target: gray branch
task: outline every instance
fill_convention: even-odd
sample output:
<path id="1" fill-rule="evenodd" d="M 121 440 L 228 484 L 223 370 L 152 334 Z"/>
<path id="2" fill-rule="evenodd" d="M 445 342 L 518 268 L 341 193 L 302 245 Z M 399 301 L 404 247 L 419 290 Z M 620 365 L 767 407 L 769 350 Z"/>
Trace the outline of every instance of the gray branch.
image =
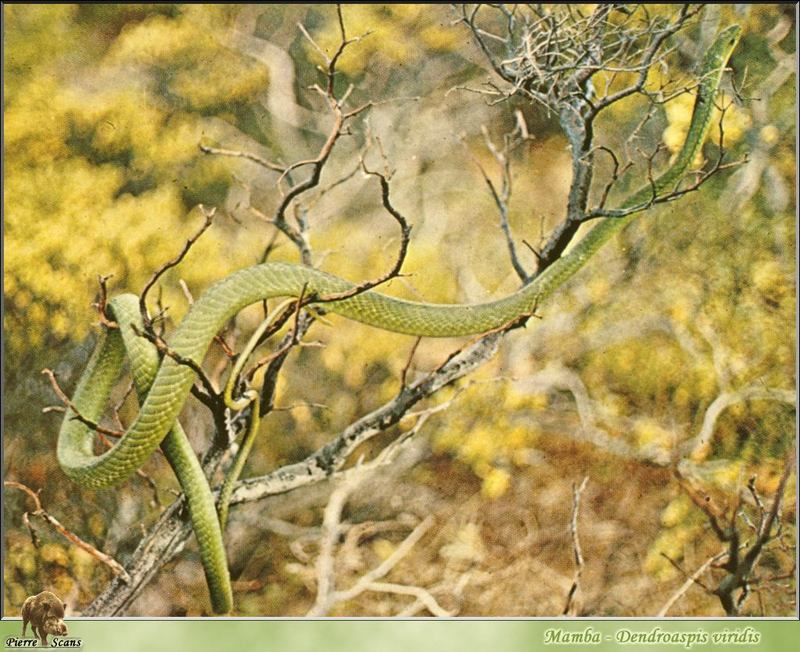
<path id="1" fill-rule="evenodd" d="M 301 462 L 284 466 L 269 474 L 240 481 L 235 488 L 230 502 L 231 506 L 257 501 L 266 501 L 265 508 L 269 506 L 268 498 L 301 488 L 324 482 L 341 469 L 351 453 L 360 445 L 398 422 L 415 404 L 431 396 L 444 387 L 469 374 L 492 358 L 497 351 L 505 330 L 488 334 L 460 351 L 438 368 L 402 390 L 396 397 L 348 426 L 334 439 Z M 160 568 L 182 551 L 192 531 L 181 499 L 168 508 L 139 544 L 126 566 L 130 579 L 127 583 L 115 578 L 81 615 L 85 616 L 109 616 L 122 615 Z"/>

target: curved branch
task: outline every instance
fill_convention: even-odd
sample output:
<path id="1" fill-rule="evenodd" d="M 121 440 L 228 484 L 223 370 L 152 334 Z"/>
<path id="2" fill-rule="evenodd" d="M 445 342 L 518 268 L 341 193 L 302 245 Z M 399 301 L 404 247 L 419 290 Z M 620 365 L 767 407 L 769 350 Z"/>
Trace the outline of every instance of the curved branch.
<path id="1" fill-rule="evenodd" d="M 754 384 L 737 391 L 725 392 L 716 397 L 706 410 L 701 429 L 697 435 L 683 444 L 683 453 L 693 453 L 709 444 L 712 439 L 717 420 L 722 413 L 730 406 L 749 400 L 772 400 L 792 404 L 796 404 L 796 391 L 777 388 L 765 387 L 760 384 Z"/>

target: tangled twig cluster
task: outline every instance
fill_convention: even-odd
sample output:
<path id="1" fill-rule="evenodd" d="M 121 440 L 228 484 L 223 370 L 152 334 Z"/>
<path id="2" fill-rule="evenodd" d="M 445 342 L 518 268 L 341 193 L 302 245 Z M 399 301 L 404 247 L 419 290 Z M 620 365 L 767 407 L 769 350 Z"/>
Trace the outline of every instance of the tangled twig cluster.
<path id="1" fill-rule="evenodd" d="M 667 67 L 667 59 L 675 50 L 667 43 L 670 37 L 691 23 L 702 7 L 686 5 L 673 17 L 653 16 L 647 7 L 601 3 L 587 15 L 569 3 L 546 9 L 542 4 L 524 5 L 510 9 L 502 5 L 462 7 L 462 20 L 467 24 L 495 72 L 512 87 L 504 89 L 490 85 L 490 91 L 504 97 L 521 93 L 556 113 L 567 107 L 595 115 L 605 107 L 634 93 L 643 93 L 658 103 L 687 88 L 677 88 L 673 79 L 656 86 L 655 90 L 645 88 L 649 70 Z M 498 33 L 476 22 L 482 7 L 496 12 L 490 21 L 498 24 Z M 593 78 L 600 70 L 604 73 L 602 83 Z"/>

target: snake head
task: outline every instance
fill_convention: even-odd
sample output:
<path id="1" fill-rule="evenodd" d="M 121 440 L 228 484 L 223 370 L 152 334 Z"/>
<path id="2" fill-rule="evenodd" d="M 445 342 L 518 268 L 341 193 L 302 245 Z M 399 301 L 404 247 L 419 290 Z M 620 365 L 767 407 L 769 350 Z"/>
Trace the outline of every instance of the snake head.
<path id="1" fill-rule="evenodd" d="M 702 71 L 703 77 L 702 84 L 711 92 L 715 91 L 728 61 L 740 38 L 742 30 L 739 25 L 734 24 L 723 29 L 706 52 L 703 60 Z"/>
<path id="2" fill-rule="evenodd" d="M 710 57 L 713 57 L 720 66 L 724 66 L 726 63 L 741 37 L 742 29 L 739 25 L 735 24 L 722 30 L 717 37 L 709 50 Z"/>
<path id="3" fill-rule="evenodd" d="M 737 24 L 733 24 L 720 32 L 719 39 L 724 39 L 728 47 L 733 48 L 737 44 L 742 32 L 742 28 Z"/>

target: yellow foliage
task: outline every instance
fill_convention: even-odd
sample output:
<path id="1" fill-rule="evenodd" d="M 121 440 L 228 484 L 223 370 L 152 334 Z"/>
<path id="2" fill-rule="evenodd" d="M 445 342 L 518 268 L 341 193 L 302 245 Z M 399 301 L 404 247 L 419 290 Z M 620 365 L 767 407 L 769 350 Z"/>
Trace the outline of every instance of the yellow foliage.
<path id="1" fill-rule="evenodd" d="M 696 310 L 694 302 L 691 297 L 684 294 L 680 294 L 672 300 L 670 307 L 670 314 L 673 319 L 680 324 L 687 325 L 694 319 Z"/>
<path id="2" fill-rule="evenodd" d="M 478 525 L 474 523 L 470 522 L 461 527 L 456 533 L 452 542 L 444 546 L 440 549 L 439 554 L 446 559 L 456 562 L 468 563 L 482 561 L 486 555 L 486 548 Z"/>
<path id="3" fill-rule="evenodd" d="M 794 294 L 794 285 L 788 270 L 784 270 L 780 262 L 774 259 L 768 259 L 757 262 L 752 269 L 752 278 L 754 287 L 764 296 L 778 302 L 790 295 Z"/>
<path id="4" fill-rule="evenodd" d="M 743 486 L 744 474 L 744 463 L 740 460 L 731 460 L 726 463 L 722 463 L 714 466 L 708 478 L 709 482 L 721 489 L 731 492 L 735 492 L 739 487 Z"/>
<path id="5" fill-rule="evenodd" d="M 662 582 L 672 580 L 678 576 L 678 572 L 663 555 L 667 556 L 674 561 L 679 561 L 683 558 L 685 547 L 697 534 L 700 528 L 696 525 L 687 525 L 687 526 L 671 528 L 662 532 L 650 548 L 643 564 L 643 570 L 647 573 L 653 575 L 657 580 Z"/>
<path id="6" fill-rule="evenodd" d="M 416 61 L 429 52 L 452 52 L 463 42 L 463 33 L 443 12 L 447 9 L 436 5 L 396 4 L 388 5 L 360 4 L 344 5 L 343 15 L 348 37 L 366 35 L 357 46 L 347 49 L 339 61 L 338 70 L 352 75 L 363 71 L 368 61 L 372 69 L 379 63 L 393 67 Z M 325 18 L 321 26 L 313 35 L 316 42 L 330 58 L 341 41 L 341 35 L 337 18 L 331 7 L 325 14 Z M 310 44 L 305 44 L 310 57 L 319 59 L 319 55 Z"/>
<path id="7" fill-rule="evenodd" d="M 774 145 L 780 138 L 781 134 L 779 129 L 774 124 L 769 124 L 762 127 L 759 132 L 759 136 L 762 141 L 768 145 Z"/>
<path id="8" fill-rule="evenodd" d="M 15 556 L 13 560 L 9 559 L 9 562 L 17 568 L 27 577 L 33 577 L 37 571 L 37 561 L 35 556 L 27 552 L 23 552 L 20 554 Z"/>
<path id="9" fill-rule="evenodd" d="M 497 450 L 497 444 L 494 432 L 485 428 L 478 427 L 469 434 L 458 452 L 459 457 L 467 463 L 475 464 L 492 460 Z"/>
<path id="10" fill-rule="evenodd" d="M 47 543 L 41 546 L 40 553 L 41 559 L 46 563 L 56 564 L 57 565 L 67 567 L 70 562 L 68 554 L 63 545 L 52 543 Z"/>
<path id="11" fill-rule="evenodd" d="M 675 391 L 673 395 L 673 400 L 676 406 L 681 408 L 685 408 L 689 406 L 694 398 L 688 388 L 684 386 L 679 386 Z"/>
<path id="12" fill-rule="evenodd" d="M 70 595 L 75 584 L 75 581 L 69 573 L 65 572 L 62 572 L 56 575 L 52 583 L 53 591 L 58 595 L 65 596 Z"/>
<path id="13" fill-rule="evenodd" d="M 666 104 L 665 108 L 668 124 L 663 133 L 662 139 L 664 143 L 671 152 L 676 153 L 682 148 L 691 120 L 693 107 L 695 98 L 693 94 L 683 93 Z M 730 100 L 721 99 L 719 103 L 726 107 L 722 124 L 724 132 L 725 146 L 730 147 L 741 140 L 752 123 L 751 115 L 746 109 L 730 102 Z M 714 111 L 711 119 L 713 124 L 718 125 L 722 113 L 718 106 Z M 702 162 L 702 155 L 699 153 L 692 165 L 699 166 Z M 719 135 L 716 129 L 711 138 L 714 142 L 718 142 Z"/>
<path id="14" fill-rule="evenodd" d="M 691 452 L 690 459 L 693 462 L 701 462 L 707 459 L 712 452 L 713 448 L 710 442 L 704 442 L 698 446 Z"/>
<path id="15" fill-rule="evenodd" d="M 686 521 L 692 509 L 691 499 L 685 494 L 681 494 L 672 500 L 662 512 L 661 517 L 661 524 L 665 527 L 670 528 L 678 526 Z"/>
<path id="16" fill-rule="evenodd" d="M 191 66 L 194 47 L 201 48 L 212 44 L 212 36 L 201 32 L 188 20 L 175 20 L 168 16 L 155 15 L 136 24 L 130 24 L 125 26 L 109 52 L 108 59 L 110 63 L 129 63 L 151 65 L 165 65 L 169 63 L 181 63 Z"/>
<path id="17" fill-rule="evenodd" d="M 757 476 L 756 483 L 756 490 L 763 496 L 769 496 L 774 497 L 779 487 L 781 479 L 781 473 L 773 472 L 766 475 Z M 796 493 L 793 486 L 796 484 L 796 475 L 793 475 L 787 485 L 784 495 L 784 500 L 789 502 L 790 508 Z"/>
<path id="18" fill-rule="evenodd" d="M 464 435 L 459 431 L 448 427 L 437 432 L 432 444 L 433 451 L 438 454 L 458 449 L 464 440 Z"/>
<path id="19" fill-rule="evenodd" d="M 590 300 L 595 303 L 600 303 L 607 299 L 612 288 L 611 283 L 609 278 L 604 276 L 596 276 L 588 281 L 587 286 Z"/>
<path id="20" fill-rule="evenodd" d="M 517 426 L 508 428 L 504 434 L 504 446 L 509 450 L 516 450 L 528 446 L 532 441 L 535 436 L 534 430 L 529 426 L 525 427 Z"/>
<path id="21" fill-rule="evenodd" d="M 681 94 L 665 105 L 665 109 L 668 122 L 668 126 L 665 130 L 663 136 L 664 143 L 672 153 L 679 151 L 684 141 L 691 120 L 694 97 L 688 94 Z"/>
<path id="22" fill-rule="evenodd" d="M 7 162 L 13 165 L 28 164 L 38 161 L 50 161 L 66 155 L 69 151 L 65 141 L 68 135 L 67 115 L 70 108 L 64 102 L 64 97 L 54 77 L 44 75 L 23 80 L 16 96 L 12 96 L 12 101 L 7 100 L 4 116 L 5 154 Z"/>
<path id="23" fill-rule="evenodd" d="M 735 144 L 742 140 L 747 131 L 752 126 L 752 117 L 749 111 L 745 108 L 734 103 L 728 98 L 723 98 L 721 101 L 726 108 L 722 122 L 723 133 L 726 147 Z M 719 108 L 714 115 L 714 119 L 719 123 L 720 112 Z M 716 134 L 717 140 L 719 137 L 718 130 Z"/>
<path id="24" fill-rule="evenodd" d="M 88 524 L 89 530 L 94 537 L 98 538 L 102 536 L 105 531 L 106 527 L 102 517 L 97 513 L 93 513 L 88 520 Z"/>
<path id="25" fill-rule="evenodd" d="M 645 90 L 652 93 L 658 92 L 661 89 L 669 82 L 670 78 L 668 69 L 664 66 L 655 66 L 648 69 L 644 85 Z"/>
<path id="26" fill-rule="evenodd" d="M 390 557 L 394 553 L 396 546 L 389 540 L 383 538 L 379 538 L 374 540 L 371 547 L 373 551 L 380 560 L 384 561 Z"/>
<path id="27" fill-rule="evenodd" d="M 4 64 L 9 72 L 17 74 L 3 75 L 5 95 L 18 92 L 16 84 L 25 84 L 24 72 L 36 67 L 61 55 L 76 43 L 79 36 L 70 29 L 78 7 L 74 4 L 12 4 L 8 3 L 3 5 L 4 26 L 3 34 L 4 44 Z"/>
<path id="28" fill-rule="evenodd" d="M 254 62 L 241 59 L 224 50 L 212 59 L 204 59 L 199 63 L 178 72 L 170 82 L 170 89 L 180 96 L 186 99 L 192 109 L 202 111 L 224 104 L 243 100 L 266 88 L 268 76 L 266 68 Z"/>
<path id="29" fill-rule="evenodd" d="M 74 546 L 69 549 L 70 563 L 70 572 L 78 582 L 85 584 L 91 579 L 98 562 L 92 555 L 81 548 Z"/>
<path id="30" fill-rule="evenodd" d="M 486 497 L 495 498 L 505 494 L 510 484 L 509 465 L 524 466 L 528 464 L 528 450 L 540 434 L 535 423 L 525 423 L 513 418 L 523 409 L 541 409 L 541 405 L 547 405 L 547 400 L 541 402 L 541 394 L 526 395 L 520 391 L 515 383 L 497 383 L 477 384 L 465 391 L 459 398 L 459 410 L 451 416 L 446 427 L 438 429 L 432 437 L 432 448 L 438 454 L 449 453 L 459 461 L 469 466 L 473 473 L 482 480 L 482 492 Z"/>
<path id="31" fill-rule="evenodd" d="M 644 418 L 637 421 L 634 428 L 638 443 L 640 447 L 654 447 L 664 450 L 669 450 L 675 443 L 675 434 L 663 428 L 653 420 Z"/>
<path id="32" fill-rule="evenodd" d="M 497 468 L 493 468 L 484 478 L 482 484 L 481 489 L 484 496 L 491 499 L 498 498 L 506 493 L 510 485 L 511 476 L 507 470 Z"/>
<path id="33" fill-rule="evenodd" d="M 425 45 L 429 49 L 436 52 L 450 52 L 456 49 L 461 43 L 463 39 L 456 30 L 447 28 L 440 24 L 424 26 L 418 33 L 420 39 Z"/>
<path id="34" fill-rule="evenodd" d="M 6 173 L 6 230 L 5 265 L 6 295 L 16 311 L 4 317 L 11 347 L 18 350 L 40 346 L 46 337 L 82 339 L 92 318 L 87 308 L 96 289 L 96 276 L 113 272 L 117 287 L 137 291 L 155 268 L 176 254 L 199 220 L 186 202 L 229 180 L 230 163 L 202 156 L 196 145 L 209 126 L 205 116 L 194 112 L 246 100 L 267 86 L 266 68 L 223 47 L 208 27 L 225 25 L 230 9 L 210 6 L 203 10 L 186 6 L 174 15 L 160 15 L 157 7 L 141 9 L 143 20 L 127 22 L 108 48 L 84 46 L 82 27 L 74 20 L 76 7 L 5 7 L 8 43 L 16 47 L 6 66 L 20 66 L 21 72 L 7 90 L 5 113 Z M 206 234 L 179 273 L 191 285 L 204 285 L 254 259 L 257 242 L 238 242 L 239 260 L 231 259 L 218 232 Z M 165 73 L 173 86 L 173 97 L 159 93 L 155 80 Z M 58 61 L 73 49 L 82 48 L 82 56 L 62 67 Z M 167 298 L 186 303 L 178 291 Z M 60 47 L 41 49 L 52 38 Z M 33 44 L 40 48 L 37 56 L 26 48 Z"/>

